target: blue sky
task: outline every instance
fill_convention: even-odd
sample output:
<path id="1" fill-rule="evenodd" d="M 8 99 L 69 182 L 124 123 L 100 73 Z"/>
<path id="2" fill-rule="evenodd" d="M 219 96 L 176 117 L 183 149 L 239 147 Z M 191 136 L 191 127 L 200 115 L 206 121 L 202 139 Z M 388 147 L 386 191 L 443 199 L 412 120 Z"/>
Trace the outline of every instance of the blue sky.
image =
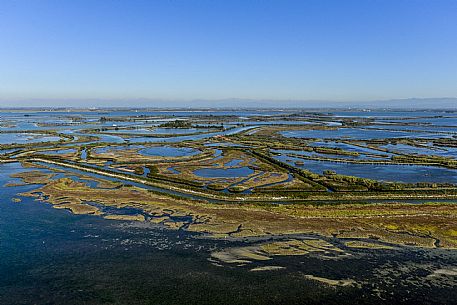
<path id="1" fill-rule="evenodd" d="M 47 99 L 133 99 L 142 98 L 178 100 L 239 98 L 254 99 L 338 100 L 343 101 L 419 97 L 457 97 L 457 0 L 359 0 L 313 0 L 307 1 L 265 0 L 221 1 L 217 0 L 121 1 L 64 1 L 19 1 L 0 1 L 0 97 L 3 107 L 8 100 L 25 101 L 30 98 Z"/>

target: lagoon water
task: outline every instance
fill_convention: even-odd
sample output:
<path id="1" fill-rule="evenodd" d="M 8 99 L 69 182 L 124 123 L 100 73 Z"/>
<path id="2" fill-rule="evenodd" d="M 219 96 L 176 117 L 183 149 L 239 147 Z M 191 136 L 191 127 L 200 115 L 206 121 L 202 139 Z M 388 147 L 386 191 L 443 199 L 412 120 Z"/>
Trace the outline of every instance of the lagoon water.
<path id="1" fill-rule="evenodd" d="M 457 158 L 457 148 L 449 147 L 444 148 L 440 147 L 428 146 L 422 146 L 420 147 L 403 144 L 387 144 L 379 147 L 387 149 L 391 151 L 399 152 L 407 154 L 430 155 L 433 155 L 445 157 L 450 157 Z"/>
<path id="2" fill-rule="evenodd" d="M 404 182 L 408 183 L 421 182 L 452 183 L 457 183 L 457 169 L 451 169 L 429 166 L 407 165 L 366 164 L 360 164 L 340 162 L 329 162 L 303 159 L 283 155 L 274 157 L 287 163 L 310 171 L 321 175 L 326 170 L 330 170 L 334 171 L 338 174 L 353 176 L 383 181 Z M 303 162 L 303 165 L 296 165 L 296 161 Z"/>
<path id="3" fill-rule="evenodd" d="M 0 144 L 15 144 L 13 143 L 20 144 L 33 143 L 42 142 L 59 141 L 61 137 L 53 136 L 49 136 L 41 134 L 23 133 L 0 133 Z"/>
<path id="4" fill-rule="evenodd" d="M 183 147 L 161 146 L 155 146 L 147 147 L 140 145 L 122 145 L 118 146 L 108 146 L 101 148 L 97 148 L 94 152 L 98 154 L 103 153 L 107 153 L 111 151 L 119 151 L 126 150 L 137 149 L 139 154 L 146 156 L 154 156 L 171 157 L 175 157 L 192 156 L 200 153 L 200 151 L 192 148 Z"/>
<path id="5" fill-rule="evenodd" d="M 343 139 L 368 140 L 373 139 L 396 138 L 449 138 L 453 135 L 427 132 L 409 132 L 397 130 L 383 130 L 360 128 L 340 128 L 333 130 L 300 130 L 282 131 L 281 134 L 287 137 L 306 138 L 325 139 Z"/>
<path id="6" fill-rule="evenodd" d="M 76 153 L 77 150 L 75 149 L 62 149 L 60 150 L 49 150 L 41 152 L 40 152 L 41 154 L 50 155 L 56 154 L 58 155 L 65 154 L 69 154 Z"/>
<path id="7" fill-rule="evenodd" d="M 422 249 L 406 246 L 393 250 L 347 249 L 341 241 L 329 236 L 326 241 L 336 243 L 351 254 L 343 259 L 323 258 L 315 255 L 275 257 L 270 260 L 237 265 L 223 264 L 211 260 L 211 252 L 229 247 L 254 245 L 265 240 L 244 238 L 213 239 L 180 230 L 174 231 L 153 223 L 108 220 L 98 216 L 75 215 L 66 210 L 52 208 L 50 204 L 17 194 L 35 189 L 38 185 L 21 185 L 6 187 L 6 183 L 20 183 L 19 179 L 10 178 L 10 174 L 27 170 L 18 163 L 0 164 L 0 304 L 226 304 L 392 304 L 401 300 L 406 304 L 453 304 L 457 297 L 456 285 L 445 285 L 429 280 L 430 271 L 457 267 L 457 256 L 453 250 L 433 249 Z M 86 133 L 81 129 L 95 129 L 105 126 L 133 126 L 141 123 L 114 121 L 99 123 L 100 116 L 113 117 L 132 115 L 168 115 L 170 120 L 199 115 L 267 116 L 294 112 L 277 110 L 206 111 L 114 111 L 97 110 L 88 112 L 21 111 L 0 113 L 1 130 L 55 130 L 78 137 L 91 135 L 101 139 L 89 139 L 84 145 L 102 142 L 125 145 L 136 143 L 141 154 L 179 157 L 199 154 L 199 150 L 182 147 L 172 147 L 170 143 L 236 134 L 267 123 L 242 118 L 253 125 L 223 131 L 189 136 L 165 137 L 122 137 L 110 134 Z M 303 168 L 319 173 L 328 168 L 339 173 L 377 179 L 411 182 L 426 181 L 457 183 L 456 170 L 436 167 L 384 165 L 368 165 L 311 161 L 283 156 L 276 157 L 293 165 L 296 160 L 304 161 Z M 339 139 L 345 136 L 352 138 L 416 137 L 442 137 L 442 134 L 397 131 L 383 131 L 354 128 L 343 128 L 338 131 L 312 131 L 313 137 Z M 196 171 L 199 176 L 224 178 L 245 177 L 254 173 L 250 167 L 241 167 L 239 160 L 235 159 L 223 164 L 230 169 L 206 168 Z M 34 134 L 0 133 L 0 144 L 37 142 L 60 139 L 44 135 L 36 138 Z M 412 112 L 351 112 L 343 111 L 335 114 L 342 116 L 378 115 L 383 121 L 400 120 Z M 443 115 L 443 112 L 414 112 L 417 122 L 428 121 L 437 126 L 452 126 L 456 117 L 425 119 L 420 116 Z M 310 145 L 336 147 L 365 154 L 391 154 L 343 143 L 315 142 Z M 331 279 L 350 279 L 359 283 L 357 287 L 330 286 L 306 277 L 306 275 Z M 75 170 L 57 174 L 56 178 L 65 177 L 97 187 L 97 183 L 76 176 L 85 173 Z M 426 152 L 427 148 L 419 149 L 392 144 L 386 148 L 403 152 L 409 151 Z M 63 124 L 73 123 L 69 117 L 81 119 L 81 124 L 39 127 L 36 122 Z M 454 148 L 432 151 L 438 154 L 456 158 Z M 141 142 L 167 142 L 166 146 L 144 148 Z M 238 146 L 221 140 L 208 146 Z M 77 151 L 73 147 L 54 151 L 59 154 Z M 221 158 L 223 150 L 215 149 L 214 158 Z M 455 283 L 455 277 L 443 277 L 450 283 Z M 170 173 L 179 174 L 171 164 L 169 168 Z M 304 131 L 300 136 L 308 137 L 310 131 Z M 82 150 L 83 160 L 88 156 L 86 150 Z M 271 266 L 284 268 L 268 271 Z M 13 202 L 12 198 L 20 198 L 21 202 Z M 143 185 L 130 183 L 138 188 Z M 298 136 L 290 132 L 287 136 Z M 9 149 L 1 153 L 16 151 Z M 336 125 L 339 118 L 334 116 Z"/>
<path id="8" fill-rule="evenodd" d="M 53 209 L 50 205 L 23 196 L 20 203 L 12 202 L 18 192 L 30 190 L 37 186 L 3 187 L 6 183 L 18 181 L 9 178 L 9 174 L 23 170 L 18 163 L 0 165 L 0 185 L 2 197 L 0 205 L 0 304 L 216 304 L 273 304 L 292 304 L 351 304 L 373 300 L 378 304 L 391 304 L 394 300 L 391 293 L 395 292 L 395 296 L 426 302 L 439 302 L 443 304 L 457 297 L 456 291 L 449 287 L 415 285 L 412 281 L 406 281 L 387 266 L 408 268 L 422 264 L 436 268 L 457 263 L 457 258 L 447 251 L 429 250 L 399 249 L 386 255 L 368 250 L 358 250 L 345 260 L 323 260 L 313 256 L 281 257 L 265 262 L 261 261 L 239 267 L 214 265 L 209 259 L 211 251 L 235 245 L 249 245 L 255 241 L 236 241 L 203 239 L 194 234 L 166 230 L 156 225 L 123 221 L 107 220 L 96 216 L 74 215 L 64 210 Z M 329 287 L 303 278 L 304 274 L 333 278 L 349 277 L 362 282 L 371 281 L 360 288 Z M 278 271 L 249 271 L 254 268 L 274 265 L 286 268 Z M 378 272 L 382 268 L 396 285 L 381 282 Z M 381 299 L 376 296 L 379 289 L 383 290 Z"/>
<path id="9" fill-rule="evenodd" d="M 157 146 L 155 147 L 151 147 L 143 148 L 138 151 L 141 154 L 148 156 L 154 156 L 175 157 L 192 156 L 197 154 L 201 152 L 200 151 L 192 148 L 178 147 L 164 146 Z"/>

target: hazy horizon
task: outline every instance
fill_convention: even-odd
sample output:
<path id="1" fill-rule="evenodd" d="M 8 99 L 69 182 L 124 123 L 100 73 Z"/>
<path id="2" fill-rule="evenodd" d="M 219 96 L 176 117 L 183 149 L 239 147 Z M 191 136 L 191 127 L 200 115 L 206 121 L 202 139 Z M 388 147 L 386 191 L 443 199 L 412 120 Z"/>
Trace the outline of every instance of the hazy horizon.
<path id="1" fill-rule="evenodd" d="M 339 108 L 343 109 L 352 108 L 381 109 L 385 108 L 398 109 L 457 109 L 457 98 L 451 97 L 444 98 L 417 98 L 361 101 L 336 101 L 314 100 L 266 100 L 244 99 L 240 98 L 211 100 L 202 99 L 184 100 L 142 99 L 51 99 L 31 99 L 19 101 L 10 101 L 0 100 L 0 108 L 93 108 L 156 108 L 160 109 L 173 108 L 187 108 L 191 109 L 212 108 L 230 109 L 231 108 L 249 108 L 253 109 L 270 108 L 282 108 L 286 109 L 295 108 L 312 109 Z"/>

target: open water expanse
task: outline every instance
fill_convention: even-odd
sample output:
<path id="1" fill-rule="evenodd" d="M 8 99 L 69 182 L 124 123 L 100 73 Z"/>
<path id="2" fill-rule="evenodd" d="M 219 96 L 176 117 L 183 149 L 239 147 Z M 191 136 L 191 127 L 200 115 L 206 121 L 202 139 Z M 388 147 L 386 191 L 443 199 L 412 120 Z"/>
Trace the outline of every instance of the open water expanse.
<path id="1" fill-rule="evenodd" d="M 26 186 L 4 187 L 5 183 L 18 182 L 8 177 L 10 173 L 24 170 L 17 163 L 0 166 L 0 177 L 2 200 L 0 204 L 0 274 L 0 304 L 308 304 L 312 303 L 331 304 L 369 304 L 375 299 L 378 304 L 388 304 L 393 301 L 403 300 L 405 304 L 413 304 L 412 300 L 421 300 L 422 304 L 451 304 L 457 297 L 457 292 L 448 278 L 426 277 L 435 271 L 457 265 L 457 255 L 451 250 L 422 250 L 406 248 L 379 251 L 363 250 L 352 251 L 351 256 L 343 259 L 323 259 L 316 256 L 282 257 L 266 262 L 258 262 L 240 267 L 214 264 L 209 260 L 210 252 L 230 246 L 255 244 L 255 240 L 226 240 L 222 241 L 206 239 L 190 233 L 171 231 L 155 225 L 123 221 L 106 220 L 96 216 L 74 215 L 64 210 L 53 209 L 50 205 L 22 196 L 22 202 L 13 202 L 11 198 L 18 198 L 17 193 L 30 190 L 37 186 Z M 329 278 L 349 278 L 360 282 L 360 287 L 330 287 L 305 278 L 309 274 Z M 255 268 L 269 265 L 280 266 L 285 269 L 273 271 L 250 271 Z M 398 274 L 397 268 L 409 269 L 408 274 Z"/>
<path id="2" fill-rule="evenodd" d="M 24 185 L 10 175 L 31 169 L 16 163 L 0 163 L 0 304 L 325 304 L 457 304 L 457 250 L 433 249 L 394 245 L 392 249 L 356 249 L 346 247 L 341 239 L 312 235 L 216 239 L 182 230 L 171 230 L 155 223 L 104 219 L 93 215 L 75 215 L 64 209 L 54 209 L 51 205 L 19 194 L 38 188 L 40 185 Z M 185 157 L 199 155 L 200 151 L 191 147 L 170 147 L 170 143 L 221 137 L 248 131 L 259 126 L 268 125 L 268 116 L 296 113 L 292 110 L 155 111 L 101 110 L 88 112 L 5 111 L 0 113 L 0 132 L 0 144 L 16 144 L 56 141 L 62 138 L 51 134 L 28 134 L 23 131 L 56 130 L 65 135 L 83 136 L 92 135 L 99 139 L 88 139 L 85 145 L 104 142 L 119 145 L 97 149 L 98 154 L 130 146 L 145 156 Z M 379 147 L 384 151 L 334 141 L 344 139 L 364 140 L 390 138 L 453 139 L 457 115 L 438 111 L 392 112 L 337 111 L 330 121 L 338 122 L 345 117 L 376 118 L 377 122 L 397 122 L 407 116 L 410 122 L 433 124 L 434 128 L 407 128 L 382 130 L 366 128 L 344 128 L 332 130 L 291 130 L 280 133 L 286 137 L 310 138 L 310 146 L 335 147 L 361 154 L 356 157 L 345 156 L 349 160 L 360 158 L 366 160 L 389 158 L 396 153 L 431 154 L 455 159 L 455 147 L 424 146 L 419 149 L 405 144 L 385 144 Z M 457 183 L 457 170 L 436 166 L 354 164 L 309 160 L 287 156 L 292 151 L 276 150 L 278 160 L 317 173 L 330 169 L 342 174 L 387 181 Z M 322 238 L 344 250 L 347 255 L 330 257 L 313 254 L 275 257 L 267 261 L 233 264 L 213 261 L 210 254 L 227 248 L 251 246 L 272 239 L 285 240 L 292 238 Z M 141 127 L 142 123 L 119 120 L 98 122 L 101 117 L 120 118 L 133 115 L 157 116 L 157 122 L 150 118 L 145 124 L 152 124 L 168 119 L 202 116 L 230 116 L 228 129 L 219 131 L 190 129 L 178 130 L 156 129 L 152 137 L 135 137 L 135 132 L 123 137 L 93 131 L 99 128 L 130 126 Z M 235 159 L 224 164 L 226 169 L 209 167 L 195 170 L 197 176 L 212 178 L 246 177 L 255 171 L 249 167 L 238 165 L 242 160 Z M 75 177 L 76 170 L 56 174 L 53 180 L 64 176 L 96 188 L 96 183 Z M 86 158 L 86 153 L 75 148 L 54 150 L 50 147 L 46 155 L 80 153 Z M 348 281 L 351 285 L 328 285 L 315 278 Z M 334 155 L 294 151 L 297 155 L 333 158 Z M 1 154 L 17 153 L 16 149 L 7 148 Z M 253 117 L 265 117 L 258 125 Z M 215 150 L 214 158 L 220 158 L 221 150 Z M 166 143 L 148 147 L 144 143 Z M 206 147 L 223 146 L 209 142 Z M 250 123 L 245 126 L 237 124 L 243 121 Z M 271 119 L 271 123 L 277 125 L 279 121 Z M 227 147 L 238 146 L 227 142 Z M 309 125 L 304 121 L 296 125 Z M 156 137 L 161 134 L 174 136 Z"/>

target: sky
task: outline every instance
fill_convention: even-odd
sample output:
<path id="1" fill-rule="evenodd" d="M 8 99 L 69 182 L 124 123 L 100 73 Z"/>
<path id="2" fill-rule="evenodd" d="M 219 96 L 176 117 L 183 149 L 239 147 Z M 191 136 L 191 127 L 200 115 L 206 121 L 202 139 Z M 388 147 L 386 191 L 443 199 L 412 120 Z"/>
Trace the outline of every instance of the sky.
<path id="1" fill-rule="evenodd" d="M 457 1 L 453 0 L 303 0 L 299 1 L 277 0 L 212 0 L 114 1 L 94 0 L 60 1 L 34 0 L 8 1 L 0 0 L 0 106 L 27 106 L 36 103 L 49 105 L 66 103 L 76 107 L 88 101 L 110 101 L 115 106 L 128 106 L 136 101 L 158 100 L 165 101 L 219 100 L 223 99 L 359 101 L 407 98 L 457 97 Z"/>

